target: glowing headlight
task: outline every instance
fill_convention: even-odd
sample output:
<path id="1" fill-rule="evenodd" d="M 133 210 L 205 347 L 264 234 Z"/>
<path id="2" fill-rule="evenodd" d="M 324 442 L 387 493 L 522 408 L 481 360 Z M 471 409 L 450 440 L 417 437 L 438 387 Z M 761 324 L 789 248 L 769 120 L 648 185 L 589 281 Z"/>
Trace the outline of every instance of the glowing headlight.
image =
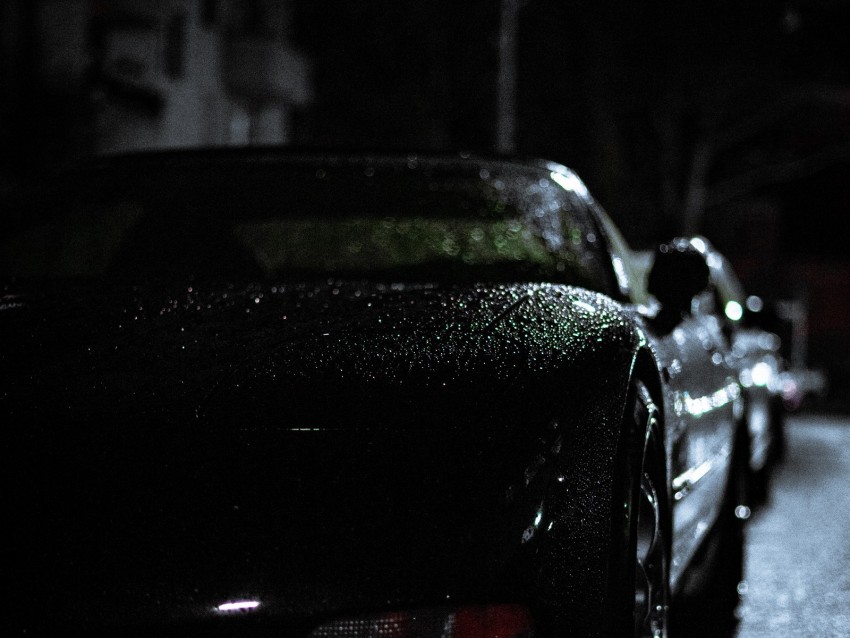
<path id="1" fill-rule="evenodd" d="M 773 376 L 773 372 L 770 365 L 765 362 L 759 362 L 752 367 L 751 375 L 753 384 L 759 386 L 767 386 Z"/>

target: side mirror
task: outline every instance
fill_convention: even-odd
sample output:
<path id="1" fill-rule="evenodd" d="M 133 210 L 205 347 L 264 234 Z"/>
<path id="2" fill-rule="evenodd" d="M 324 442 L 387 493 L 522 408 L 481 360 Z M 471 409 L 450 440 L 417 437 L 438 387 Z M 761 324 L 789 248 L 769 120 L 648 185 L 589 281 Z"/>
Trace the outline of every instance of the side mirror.
<path id="1" fill-rule="evenodd" d="M 654 296 L 661 305 L 661 313 L 668 316 L 674 316 L 678 320 L 682 315 L 690 312 L 692 299 L 709 285 L 709 270 L 704 254 L 686 238 L 677 238 L 669 243 L 660 245 L 655 252 L 655 259 L 647 281 L 648 292 Z"/>

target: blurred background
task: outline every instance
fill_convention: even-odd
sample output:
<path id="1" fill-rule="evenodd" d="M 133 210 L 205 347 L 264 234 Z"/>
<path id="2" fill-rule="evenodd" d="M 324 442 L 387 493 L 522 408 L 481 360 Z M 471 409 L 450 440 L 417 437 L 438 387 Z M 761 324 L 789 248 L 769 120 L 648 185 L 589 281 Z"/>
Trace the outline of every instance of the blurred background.
<path id="1" fill-rule="evenodd" d="M 0 5 L 0 190 L 91 154 L 165 148 L 256 145 L 418 151 L 463 150 L 542 157 L 566 164 L 578 172 L 636 249 L 647 249 L 678 234 L 704 234 L 731 259 L 748 292 L 763 296 L 784 320 L 787 355 L 792 367 L 825 370 L 830 382 L 823 408 L 850 412 L 850 252 L 848 242 L 850 191 L 850 0 L 754 0 L 750 2 L 607 2 L 548 0 L 473 0 L 455 3 L 395 0 L 4 0 Z"/>

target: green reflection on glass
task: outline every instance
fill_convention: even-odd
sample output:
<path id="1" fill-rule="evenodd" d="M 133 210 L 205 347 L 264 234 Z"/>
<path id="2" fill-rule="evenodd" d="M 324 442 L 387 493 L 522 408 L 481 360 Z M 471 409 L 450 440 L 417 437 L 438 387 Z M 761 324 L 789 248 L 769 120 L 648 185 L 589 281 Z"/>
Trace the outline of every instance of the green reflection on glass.
<path id="1" fill-rule="evenodd" d="M 376 219 L 363 217 L 337 220 L 319 219 L 281 219 L 239 223 L 234 230 L 236 237 L 268 273 L 302 269 L 350 270 L 366 271 L 418 265 L 444 261 L 476 265 L 486 265 L 504 262 L 521 262 L 543 266 L 552 264 L 553 256 L 546 248 L 541 238 L 519 220 L 513 219 L 504 220 L 432 219 L 423 218 L 401 219 L 388 218 Z"/>

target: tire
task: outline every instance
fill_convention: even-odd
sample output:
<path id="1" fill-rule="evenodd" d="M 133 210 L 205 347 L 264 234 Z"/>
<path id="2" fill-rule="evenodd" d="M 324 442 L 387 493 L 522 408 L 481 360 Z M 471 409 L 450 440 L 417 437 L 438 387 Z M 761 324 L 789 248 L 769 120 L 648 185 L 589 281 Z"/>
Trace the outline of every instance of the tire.
<path id="1" fill-rule="evenodd" d="M 767 404 L 764 409 L 767 415 L 767 426 L 770 431 L 765 463 L 760 469 L 751 468 L 747 480 L 748 487 L 747 504 L 753 509 L 757 509 L 770 500 L 770 485 L 775 468 L 780 464 L 784 456 L 785 448 L 785 430 L 784 426 L 785 410 L 781 401 L 776 397 L 770 397 L 765 400 Z"/>
<path id="2" fill-rule="evenodd" d="M 567 506 L 552 516 L 563 521 L 564 536 L 551 536 L 526 559 L 518 563 L 516 584 L 533 583 L 536 599 L 532 606 L 539 636 L 556 636 L 662 638 L 667 635 L 672 524 L 666 459 L 660 415 L 645 386 L 636 381 L 630 385 L 617 436 L 609 453 L 600 452 L 591 465 L 583 458 L 579 467 L 588 477 L 592 490 L 570 492 L 569 499 L 559 499 Z M 581 551 L 583 542 L 589 544 L 588 551 Z M 580 530 L 582 535 L 576 538 L 574 530 Z"/>
<path id="3" fill-rule="evenodd" d="M 771 403 L 771 412 L 772 444 L 769 459 L 771 470 L 784 460 L 786 447 L 785 424 L 786 411 L 781 399 L 777 396 Z"/>
<path id="4" fill-rule="evenodd" d="M 614 497 L 614 507 L 626 512 L 623 517 L 613 516 L 612 533 L 617 534 L 617 529 L 628 529 L 628 539 L 624 554 L 625 560 L 620 563 L 625 573 L 619 574 L 613 572 L 608 575 L 614 587 L 620 586 L 619 599 L 623 610 L 621 630 L 616 635 L 658 638 L 667 636 L 669 601 L 669 570 L 671 550 L 671 516 L 662 425 L 657 408 L 644 385 L 638 382 L 633 385 L 623 427 L 623 439 L 620 450 L 623 472 L 620 478 L 624 490 Z M 627 508 L 622 507 L 623 502 L 629 503 Z"/>
<path id="5" fill-rule="evenodd" d="M 757 446 L 758 440 L 751 424 L 755 419 L 761 425 L 757 430 L 763 432 L 762 436 L 766 437 L 761 465 L 756 467 L 754 463 L 749 463 L 746 475 L 746 495 L 748 504 L 755 509 L 766 503 L 768 497 L 772 466 L 772 457 L 775 446 L 775 438 L 774 413 L 770 396 L 758 396 L 756 397 L 748 397 L 746 411 L 746 419 L 750 434 L 751 457 L 755 458 L 755 450 Z"/>

